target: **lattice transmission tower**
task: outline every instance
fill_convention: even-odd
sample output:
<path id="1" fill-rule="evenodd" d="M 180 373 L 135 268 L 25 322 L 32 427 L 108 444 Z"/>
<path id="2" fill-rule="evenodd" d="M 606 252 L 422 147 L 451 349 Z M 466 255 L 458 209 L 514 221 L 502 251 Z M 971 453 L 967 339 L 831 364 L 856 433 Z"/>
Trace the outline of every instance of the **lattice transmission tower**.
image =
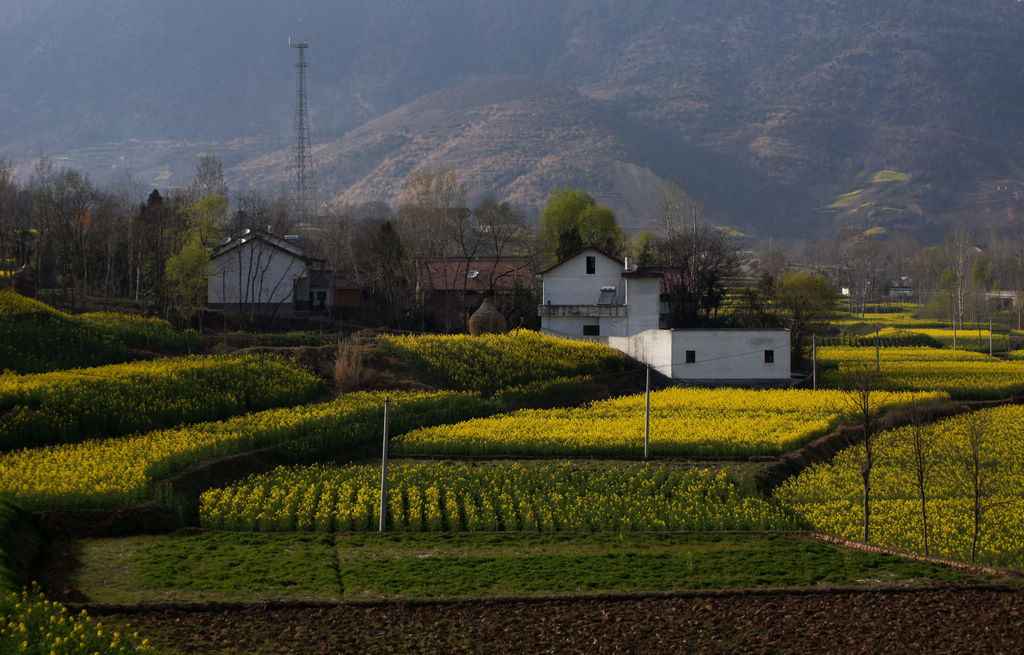
<path id="1" fill-rule="evenodd" d="M 294 129 L 294 164 L 298 210 L 300 223 L 309 223 L 313 214 L 311 210 L 314 203 L 314 188 L 307 107 L 306 82 L 306 69 L 308 65 L 305 60 L 305 51 L 309 44 L 304 40 L 294 42 L 289 38 L 289 46 L 298 50 L 296 99 Z"/>

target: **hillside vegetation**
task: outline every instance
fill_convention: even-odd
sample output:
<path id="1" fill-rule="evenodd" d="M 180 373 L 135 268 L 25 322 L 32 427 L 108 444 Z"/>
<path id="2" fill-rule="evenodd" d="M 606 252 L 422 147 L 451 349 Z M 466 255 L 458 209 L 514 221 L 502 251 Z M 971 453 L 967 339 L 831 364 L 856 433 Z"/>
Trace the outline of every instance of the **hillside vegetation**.
<path id="1" fill-rule="evenodd" d="M 125 361 L 130 357 L 132 349 L 143 349 L 173 354 L 197 351 L 201 346 L 201 340 L 194 332 L 177 330 L 166 320 L 135 315 L 104 312 L 70 315 L 43 303 L 6 290 L 0 291 L 0 370 L 21 373 L 34 373 L 100 365 Z"/>
<path id="2" fill-rule="evenodd" d="M 395 2 L 307 3 L 301 16 L 279 2 L 228 0 L 213 7 L 191 0 L 173 10 L 155 1 L 108 0 L 54 11 L 51 3 L 20 0 L 7 10 L 0 32 L 0 70 L 7 92 L 0 95 L 0 146 L 27 180 L 42 141 L 63 165 L 83 167 L 101 182 L 123 178 L 127 170 L 158 187 L 188 185 L 198 152 L 216 152 L 226 165 L 231 187 L 273 190 L 288 182 L 295 83 L 288 34 L 309 40 L 309 101 L 317 185 L 322 196 L 336 203 L 396 199 L 402 180 L 420 165 L 456 168 L 473 193 L 515 200 L 533 211 L 554 186 L 586 187 L 637 228 L 650 219 L 659 180 L 671 179 L 705 200 L 714 218 L 756 235 L 831 231 L 845 226 L 920 229 L 926 222 L 971 216 L 995 220 L 1020 203 L 1022 127 L 1018 119 L 1024 78 L 1024 52 L 1019 48 L 1024 6 L 1012 0 L 801 2 L 627 0 L 506 3 L 458 0 L 422 7 Z M 837 196 L 867 188 L 884 169 L 903 172 L 866 204 L 828 209 Z"/>

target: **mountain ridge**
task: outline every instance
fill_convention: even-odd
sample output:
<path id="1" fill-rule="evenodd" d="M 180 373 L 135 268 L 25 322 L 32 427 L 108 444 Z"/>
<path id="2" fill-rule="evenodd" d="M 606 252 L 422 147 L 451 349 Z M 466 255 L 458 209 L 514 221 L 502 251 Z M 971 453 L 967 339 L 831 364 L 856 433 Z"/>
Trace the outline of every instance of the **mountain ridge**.
<path id="1" fill-rule="evenodd" d="M 693 0 L 531 0 L 514 8 L 494 0 L 453 0 L 432 5 L 354 0 L 337 4 L 314 0 L 281 4 L 224 0 L 212 8 L 193 0 L 171 9 L 154 0 L 100 0 L 85 7 L 59 0 L 14 0 L 0 31 L 0 73 L 10 86 L 0 92 L 0 152 L 15 163 L 22 180 L 29 179 L 33 160 L 43 152 L 106 183 L 134 174 L 146 185 L 187 185 L 199 152 L 214 152 L 224 162 L 229 184 L 240 191 L 252 185 L 273 193 L 292 188 L 289 164 L 295 65 L 285 37 L 293 33 L 309 40 L 309 101 L 317 185 L 328 204 L 395 198 L 407 172 L 425 166 L 457 169 L 475 197 L 490 195 L 520 203 L 533 215 L 554 186 L 579 186 L 608 201 L 628 227 L 650 226 L 657 215 L 657 187 L 668 179 L 702 200 L 711 218 L 753 234 L 806 236 L 879 226 L 928 237 L 939 226 L 963 219 L 1003 224 L 1024 214 L 1021 191 L 1024 132 L 1018 109 L 1024 102 L 1024 52 L 1017 44 L 1024 27 L 1024 5 L 1013 0 L 884 3 L 879 0 L 805 2 L 782 0 L 763 6 L 729 0 L 711 4 Z M 885 192 L 885 204 L 833 207 L 836 200 L 885 168 L 907 173 L 906 182 Z"/>

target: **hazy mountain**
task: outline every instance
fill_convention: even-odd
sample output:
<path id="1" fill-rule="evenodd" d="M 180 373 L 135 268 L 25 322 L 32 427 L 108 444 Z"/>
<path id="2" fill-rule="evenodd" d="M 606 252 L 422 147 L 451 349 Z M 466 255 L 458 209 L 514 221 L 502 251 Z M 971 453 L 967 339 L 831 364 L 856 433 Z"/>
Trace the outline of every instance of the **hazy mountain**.
<path id="1" fill-rule="evenodd" d="M 133 174 L 141 186 L 185 184 L 191 178 L 197 153 L 214 151 L 225 164 L 233 189 L 261 186 L 273 193 L 290 186 L 291 127 L 295 98 L 295 51 L 288 48 L 288 35 L 308 39 L 308 87 L 317 189 L 323 201 L 394 200 L 406 174 L 423 166 L 455 168 L 476 198 L 487 193 L 536 209 L 554 186 L 583 187 L 614 207 L 625 225 L 648 225 L 656 212 L 661 179 L 671 179 L 702 200 L 716 219 L 755 234 L 805 234 L 848 227 L 897 227 L 928 235 L 933 223 L 965 218 L 1005 222 L 1024 214 L 1024 125 L 1020 119 L 1024 98 L 1024 4 L 1013 0 L 827 1 L 561 0 L 508 3 L 489 0 L 416 3 L 403 0 L 157 2 L 153 0 L 11 0 L 0 23 L 0 150 L 27 180 L 33 159 L 46 152 L 106 183 Z"/>

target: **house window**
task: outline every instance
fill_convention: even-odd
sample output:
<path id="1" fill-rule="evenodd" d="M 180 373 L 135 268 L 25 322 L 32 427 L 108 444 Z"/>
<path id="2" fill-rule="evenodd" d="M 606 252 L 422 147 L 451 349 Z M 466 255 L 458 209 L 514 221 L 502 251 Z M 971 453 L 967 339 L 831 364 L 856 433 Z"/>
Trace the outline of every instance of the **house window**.
<path id="1" fill-rule="evenodd" d="M 600 332 L 599 325 L 583 325 L 583 336 L 599 336 Z"/>
<path id="2" fill-rule="evenodd" d="M 769 364 L 774 363 L 775 357 L 774 350 L 764 350 L 764 363 Z"/>
<path id="3" fill-rule="evenodd" d="M 591 275 L 596 274 L 596 256 L 586 256 L 586 274 Z"/>
<path id="4" fill-rule="evenodd" d="M 685 363 L 690 364 L 696 362 L 695 354 L 695 350 L 686 350 L 685 353 Z"/>

